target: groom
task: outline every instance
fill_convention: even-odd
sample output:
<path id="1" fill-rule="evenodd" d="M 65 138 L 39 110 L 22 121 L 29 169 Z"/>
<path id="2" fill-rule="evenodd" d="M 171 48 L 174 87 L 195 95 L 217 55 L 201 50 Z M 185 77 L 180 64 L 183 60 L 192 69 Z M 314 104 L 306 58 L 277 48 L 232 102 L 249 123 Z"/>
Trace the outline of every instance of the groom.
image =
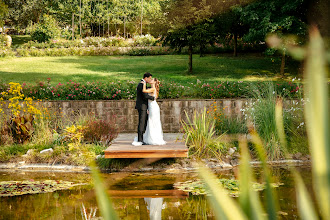
<path id="1" fill-rule="evenodd" d="M 156 99 L 152 96 L 151 96 L 147 93 L 143 93 L 143 83 L 149 83 L 152 79 L 152 74 L 146 72 L 143 77 L 143 78 L 140 82 L 137 87 L 137 93 L 136 104 L 135 109 L 137 109 L 139 114 L 138 134 L 138 141 L 136 145 L 145 145 L 147 144 L 143 142 L 143 135 L 146 129 L 148 118 L 148 112 L 147 114 L 148 106 L 148 99 L 152 100 Z"/>

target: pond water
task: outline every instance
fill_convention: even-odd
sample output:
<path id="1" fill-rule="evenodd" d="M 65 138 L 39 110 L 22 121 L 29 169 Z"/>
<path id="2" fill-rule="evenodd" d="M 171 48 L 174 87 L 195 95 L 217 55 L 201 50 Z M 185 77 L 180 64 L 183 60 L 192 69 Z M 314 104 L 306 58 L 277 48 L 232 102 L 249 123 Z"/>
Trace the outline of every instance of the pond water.
<path id="1" fill-rule="evenodd" d="M 198 175 L 194 172 L 167 173 L 165 172 L 121 173 L 102 174 L 109 192 L 112 196 L 112 201 L 120 219 L 130 219 L 134 220 L 143 219 L 214 219 L 213 212 L 209 205 L 206 197 L 193 195 L 173 188 L 173 183 L 196 179 Z M 65 190 L 42 194 L 26 195 L 10 197 L 0 197 L 0 219 L 88 219 L 89 215 L 93 216 L 95 211 L 95 220 L 100 216 L 95 195 L 93 189 L 91 176 L 87 173 L 36 172 L 27 172 L 18 171 L 14 172 L 0 172 L 0 181 L 43 180 L 63 180 L 78 183 L 88 183 L 87 185 L 79 186 L 69 190 Z M 276 181 L 284 184 L 276 189 L 279 199 L 281 215 L 281 219 L 298 219 L 294 184 L 291 173 L 286 166 L 280 167 L 273 167 L 272 171 Z M 311 189 L 311 168 L 308 166 L 300 166 L 296 168 L 301 174 L 308 188 Z M 231 170 L 218 172 L 219 178 L 235 178 L 237 175 L 237 170 Z M 260 177 L 260 168 L 255 168 L 257 178 Z M 259 194 L 263 198 L 263 191 Z"/>

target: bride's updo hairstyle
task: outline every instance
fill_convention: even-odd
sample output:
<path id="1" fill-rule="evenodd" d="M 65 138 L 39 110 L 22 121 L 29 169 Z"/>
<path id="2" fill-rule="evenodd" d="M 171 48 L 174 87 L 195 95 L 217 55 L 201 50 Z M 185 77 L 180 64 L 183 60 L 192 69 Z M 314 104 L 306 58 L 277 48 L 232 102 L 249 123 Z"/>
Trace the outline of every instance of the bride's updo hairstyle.
<path id="1" fill-rule="evenodd" d="M 156 96 L 158 99 L 159 93 L 159 87 L 160 81 L 156 78 L 154 78 L 155 85 L 156 91 Z"/>

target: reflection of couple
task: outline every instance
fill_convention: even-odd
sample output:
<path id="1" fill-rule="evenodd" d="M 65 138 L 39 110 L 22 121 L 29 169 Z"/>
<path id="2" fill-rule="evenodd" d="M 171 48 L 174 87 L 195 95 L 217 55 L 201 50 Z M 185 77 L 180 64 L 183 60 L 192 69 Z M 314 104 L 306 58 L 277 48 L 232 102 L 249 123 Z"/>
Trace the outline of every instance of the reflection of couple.
<path id="1" fill-rule="evenodd" d="M 150 220 L 161 220 L 161 215 L 163 207 L 163 198 L 144 198 L 144 200 L 147 204 L 147 208 L 149 211 Z"/>
<path id="2" fill-rule="evenodd" d="M 167 143 L 163 139 L 163 134 L 162 127 L 160 119 L 160 110 L 158 105 L 156 101 L 158 97 L 159 93 L 159 80 L 156 78 L 152 79 L 152 75 L 149 73 L 145 73 L 141 81 L 137 87 L 137 93 L 136 104 L 135 109 L 137 109 L 139 114 L 138 135 L 134 140 L 132 144 L 136 146 L 145 145 L 163 145 Z M 151 86 L 151 88 L 147 88 L 146 83 L 149 83 Z"/>

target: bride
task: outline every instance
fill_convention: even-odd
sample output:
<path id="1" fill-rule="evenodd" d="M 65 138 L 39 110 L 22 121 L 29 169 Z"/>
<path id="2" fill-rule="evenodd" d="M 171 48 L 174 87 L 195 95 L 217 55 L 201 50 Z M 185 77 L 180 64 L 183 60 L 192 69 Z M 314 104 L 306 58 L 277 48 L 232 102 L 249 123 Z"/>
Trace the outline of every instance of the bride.
<path id="1" fill-rule="evenodd" d="M 143 136 L 143 139 L 146 144 L 153 145 L 165 145 L 166 143 L 163 139 L 163 134 L 162 127 L 160 119 L 160 109 L 156 101 L 158 97 L 159 93 L 159 87 L 160 81 L 156 78 L 155 78 L 150 82 L 151 88 L 147 89 L 146 87 L 146 83 L 144 81 L 143 86 L 143 93 L 149 93 L 149 95 L 153 96 L 156 98 L 152 101 L 153 100 L 148 100 L 148 110 L 149 112 L 147 125 L 146 130 Z"/>

